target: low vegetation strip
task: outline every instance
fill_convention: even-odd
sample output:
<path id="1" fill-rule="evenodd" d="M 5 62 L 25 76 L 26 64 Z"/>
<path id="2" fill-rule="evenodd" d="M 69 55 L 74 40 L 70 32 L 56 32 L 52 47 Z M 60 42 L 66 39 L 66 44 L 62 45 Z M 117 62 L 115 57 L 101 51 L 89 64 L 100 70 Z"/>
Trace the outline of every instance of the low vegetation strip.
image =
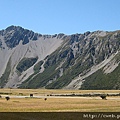
<path id="1" fill-rule="evenodd" d="M 114 93 L 105 94 L 99 93 L 95 93 L 91 94 L 89 93 L 87 94 L 52 94 L 49 96 L 71 96 L 75 97 L 73 96 L 82 97 L 97 97 L 102 95 L 111 96 L 120 96 L 120 93 L 116 93 L 118 94 Z"/>

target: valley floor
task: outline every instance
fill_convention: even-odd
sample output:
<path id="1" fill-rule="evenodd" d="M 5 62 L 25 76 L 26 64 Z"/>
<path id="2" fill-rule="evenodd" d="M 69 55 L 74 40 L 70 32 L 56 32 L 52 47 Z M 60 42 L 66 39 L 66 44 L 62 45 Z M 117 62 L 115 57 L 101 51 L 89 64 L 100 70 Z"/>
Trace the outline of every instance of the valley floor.
<path id="1" fill-rule="evenodd" d="M 115 96 L 107 97 L 107 100 L 103 100 L 99 97 L 72 97 L 54 96 L 49 96 L 52 94 L 64 94 L 75 93 L 73 94 L 82 93 L 120 93 L 120 91 L 118 90 L 108 90 L 110 91 L 104 90 L 97 90 L 99 91 L 93 90 L 83 90 L 85 91 L 77 90 L 55 90 L 37 89 L 0 89 L 0 96 L 1 94 L 0 103 L 0 112 L 120 112 L 120 96 Z M 9 98 L 11 99 L 7 101 L 5 98 L 7 96 L 11 97 Z M 29 95 L 33 93 L 34 97 L 30 97 Z M 46 97 L 46 101 L 45 99 Z"/>

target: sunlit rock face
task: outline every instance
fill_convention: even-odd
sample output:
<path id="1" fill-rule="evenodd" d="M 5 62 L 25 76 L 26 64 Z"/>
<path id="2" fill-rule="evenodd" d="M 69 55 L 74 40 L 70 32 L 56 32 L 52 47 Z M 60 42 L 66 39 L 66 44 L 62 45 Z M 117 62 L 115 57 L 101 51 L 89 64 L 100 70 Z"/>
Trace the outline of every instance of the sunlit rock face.
<path id="1" fill-rule="evenodd" d="M 62 33 L 53 35 L 42 35 L 18 26 L 11 26 L 3 30 L 0 31 L 0 88 L 7 88 L 9 87 L 14 88 L 39 88 L 62 89 L 120 89 L 120 81 L 119 74 L 120 69 L 119 65 L 120 59 L 120 52 L 119 54 L 120 46 L 120 31 L 115 31 L 111 32 L 101 31 L 87 32 L 83 34 L 78 34 L 66 35 Z"/>

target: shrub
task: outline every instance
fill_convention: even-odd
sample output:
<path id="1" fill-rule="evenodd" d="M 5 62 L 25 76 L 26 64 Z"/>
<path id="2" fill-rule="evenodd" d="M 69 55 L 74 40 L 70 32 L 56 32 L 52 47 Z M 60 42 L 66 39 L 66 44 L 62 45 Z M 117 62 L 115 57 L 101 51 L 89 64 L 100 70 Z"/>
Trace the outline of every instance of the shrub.
<path id="1" fill-rule="evenodd" d="M 45 102 L 47 99 L 48 98 L 44 98 Z"/>
<path id="2" fill-rule="evenodd" d="M 33 94 L 30 94 L 30 97 L 33 97 Z"/>
<path id="3" fill-rule="evenodd" d="M 8 96 L 4 98 L 8 101 L 9 99 L 10 101 L 10 97 Z"/>
<path id="4" fill-rule="evenodd" d="M 106 99 L 107 95 L 105 94 L 100 95 L 101 98 L 105 100 L 108 100 Z"/>

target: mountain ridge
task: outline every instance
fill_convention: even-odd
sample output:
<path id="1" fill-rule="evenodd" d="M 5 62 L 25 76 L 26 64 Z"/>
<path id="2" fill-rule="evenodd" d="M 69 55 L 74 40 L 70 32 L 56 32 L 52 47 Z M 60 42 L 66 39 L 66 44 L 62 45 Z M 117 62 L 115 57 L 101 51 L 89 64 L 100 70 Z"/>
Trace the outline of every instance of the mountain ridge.
<path id="1" fill-rule="evenodd" d="M 109 90 L 110 89 L 120 89 L 119 85 L 120 81 L 119 75 L 117 75 L 116 80 L 112 80 L 108 77 L 113 74 L 119 67 L 120 58 L 119 54 L 120 46 L 120 30 L 110 32 L 106 31 L 98 31 L 90 32 L 88 31 L 83 34 L 78 34 L 66 35 L 62 33 L 53 35 L 43 35 L 38 33 L 34 33 L 33 31 L 25 29 L 19 26 L 11 26 L 3 30 L 0 31 L 0 67 L 2 68 L 0 71 L 0 88 L 6 87 L 17 88 L 32 88 L 65 89 L 97 89 L 96 86 L 100 85 L 99 89 L 103 89 L 104 84 L 107 84 Z M 101 77 L 103 85 L 99 82 L 101 82 L 99 78 L 94 78 L 95 74 L 101 70 Z M 106 82 L 103 78 L 109 81 L 109 79 L 113 83 Z M 117 85 L 113 82 L 116 81 Z M 105 86 L 104 89 L 107 89 Z"/>

